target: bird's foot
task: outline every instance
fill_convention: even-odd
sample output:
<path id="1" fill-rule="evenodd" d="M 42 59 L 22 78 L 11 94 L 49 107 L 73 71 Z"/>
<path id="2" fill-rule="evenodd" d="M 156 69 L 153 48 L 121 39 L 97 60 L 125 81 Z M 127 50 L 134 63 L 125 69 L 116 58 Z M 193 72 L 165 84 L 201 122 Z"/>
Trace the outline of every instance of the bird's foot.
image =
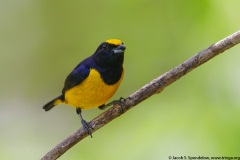
<path id="1" fill-rule="evenodd" d="M 126 105 L 125 104 L 126 99 L 122 97 L 121 96 L 119 100 L 115 100 L 105 105 L 105 104 L 101 106 L 99 106 L 99 109 L 104 110 L 109 107 L 112 106 L 116 105 L 117 104 L 121 106 L 123 112 L 123 110 L 122 106 Z"/>
<path id="2" fill-rule="evenodd" d="M 91 125 L 90 123 L 86 122 L 83 118 L 81 114 L 81 109 L 80 108 L 76 108 L 76 111 L 80 118 L 83 128 L 87 133 L 87 134 L 91 136 L 92 139 L 92 135 L 91 128 L 93 130 L 94 129 Z"/>
<path id="3" fill-rule="evenodd" d="M 91 129 L 92 129 L 94 128 L 90 125 L 91 124 L 87 122 L 83 119 L 81 119 L 81 122 L 84 129 L 87 133 L 87 134 L 91 136 L 92 139 L 92 134 Z"/>

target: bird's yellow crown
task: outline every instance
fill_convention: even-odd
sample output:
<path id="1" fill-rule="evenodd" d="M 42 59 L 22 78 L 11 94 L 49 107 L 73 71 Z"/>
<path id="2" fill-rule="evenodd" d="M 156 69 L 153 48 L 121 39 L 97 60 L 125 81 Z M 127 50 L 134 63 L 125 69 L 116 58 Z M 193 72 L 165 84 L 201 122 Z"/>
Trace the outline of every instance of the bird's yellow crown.
<path id="1" fill-rule="evenodd" d="M 124 43 L 120 40 L 118 39 L 111 39 L 104 41 L 110 44 L 116 45 L 120 45 Z"/>

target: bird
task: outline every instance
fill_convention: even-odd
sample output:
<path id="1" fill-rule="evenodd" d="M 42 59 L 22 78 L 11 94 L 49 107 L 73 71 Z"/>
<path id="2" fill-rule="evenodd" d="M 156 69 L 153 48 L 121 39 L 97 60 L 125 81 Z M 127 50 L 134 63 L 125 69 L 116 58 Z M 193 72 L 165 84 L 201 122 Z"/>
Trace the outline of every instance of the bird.
<path id="1" fill-rule="evenodd" d="M 83 119 L 82 114 L 82 110 L 90 109 L 95 108 L 104 109 L 110 105 L 104 105 L 115 93 L 119 87 L 123 79 L 124 75 L 124 70 L 123 66 L 124 58 L 124 54 L 126 47 L 121 40 L 117 39 L 108 39 L 100 44 L 92 55 L 81 61 L 72 71 L 67 77 L 65 81 L 64 86 L 60 95 L 49 102 L 42 107 L 46 111 L 50 110 L 55 106 L 59 104 L 66 104 L 75 107 L 77 113 L 80 118 L 83 127 L 86 132 L 92 137 L 91 129 L 93 129 L 91 125 Z"/>

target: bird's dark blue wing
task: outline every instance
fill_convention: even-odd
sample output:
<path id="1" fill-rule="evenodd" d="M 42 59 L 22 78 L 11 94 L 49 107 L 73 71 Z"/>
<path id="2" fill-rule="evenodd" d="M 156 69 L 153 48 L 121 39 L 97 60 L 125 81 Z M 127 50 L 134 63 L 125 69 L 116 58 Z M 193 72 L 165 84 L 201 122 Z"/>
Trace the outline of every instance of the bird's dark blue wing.
<path id="1" fill-rule="evenodd" d="M 88 77 L 90 70 L 91 69 L 83 64 L 85 63 L 80 63 L 68 76 L 65 81 L 64 87 L 62 91 L 62 93 L 64 93 L 71 88 L 79 84 Z"/>

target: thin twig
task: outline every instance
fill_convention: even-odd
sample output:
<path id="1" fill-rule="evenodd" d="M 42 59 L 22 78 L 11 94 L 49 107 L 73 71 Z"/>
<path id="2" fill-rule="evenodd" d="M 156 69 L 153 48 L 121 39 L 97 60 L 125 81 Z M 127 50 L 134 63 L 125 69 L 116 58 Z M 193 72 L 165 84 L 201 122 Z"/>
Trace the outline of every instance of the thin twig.
<path id="1" fill-rule="evenodd" d="M 160 93 L 163 89 L 177 80 L 195 68 L 206 62 L 217 55 L 234 46 L 240 42 L 240 30 L 212 45 L 206 49 L 203 50 L 191 58 L 179 65 L 157 78 L 153 80 L 149 83 L 128 97 L 123 105 L 119 105 L 117 104 L 92 120 L 90 123 L 94 129 L 92 132 L 96 131 L 111 121 L 124 113 L 138 104 L 156 93 Z M 63 154 L 69 149 L 88 135 L 85 131 L 81 128 L 61 142 L 48 152 L 41 160 L 55 160 Z"/>

